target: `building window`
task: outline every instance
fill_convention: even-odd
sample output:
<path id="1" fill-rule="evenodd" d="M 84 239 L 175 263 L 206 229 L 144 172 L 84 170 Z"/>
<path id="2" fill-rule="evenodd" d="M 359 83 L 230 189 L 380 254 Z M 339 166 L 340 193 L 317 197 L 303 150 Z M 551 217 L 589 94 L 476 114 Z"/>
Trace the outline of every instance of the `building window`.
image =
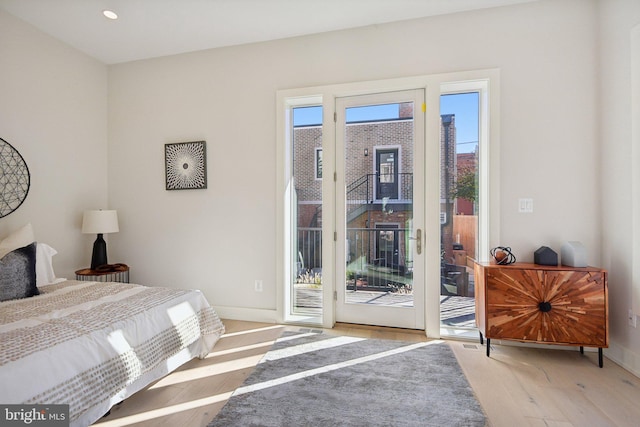
<path id="1" fill-rule="evenodd" d="M 322 178 L 322 148 L 316 148 L 315 151 L 315 179 L 317 180 L 321 180 Z"/>

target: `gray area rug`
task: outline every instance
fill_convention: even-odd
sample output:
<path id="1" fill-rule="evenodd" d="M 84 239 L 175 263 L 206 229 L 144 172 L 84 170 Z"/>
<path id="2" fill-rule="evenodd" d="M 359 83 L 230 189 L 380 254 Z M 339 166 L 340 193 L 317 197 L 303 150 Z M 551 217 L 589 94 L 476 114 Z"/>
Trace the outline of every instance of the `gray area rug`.
<path id="1" fill-rule="evenodd" d="M 486 419 L 448 343 L 439 341 L 416 343 L 334 336 L 312 332 L 288 333 L 279 339 L 244 383 L 207 427 L 230 426 L 368 426 L 485 426 Z"/>

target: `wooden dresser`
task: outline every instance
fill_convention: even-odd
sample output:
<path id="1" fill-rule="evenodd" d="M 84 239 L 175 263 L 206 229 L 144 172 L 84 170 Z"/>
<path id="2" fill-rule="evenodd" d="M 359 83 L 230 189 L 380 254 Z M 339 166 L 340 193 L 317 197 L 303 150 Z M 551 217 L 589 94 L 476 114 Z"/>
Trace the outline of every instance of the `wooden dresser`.
<path id="1" fill-rule="evenodd" d="M 487 339 L 486 355 L 490 356 L 490 340 L 495 339 L 574 346 L 579 346 L 582 353 L 585 346 L 598 348 L 600 368 L 602 364 L 602 349 L 609 346 L 607 271 L 591 267 L 580 268 L 565 266 L 548 266 L 525 263 L 516 263 L 508 265 L 498 265 L 494 263 L 474 263 L 476 321 L 480 334 L 480 341 L 483 345 L 483 337 Z"/>

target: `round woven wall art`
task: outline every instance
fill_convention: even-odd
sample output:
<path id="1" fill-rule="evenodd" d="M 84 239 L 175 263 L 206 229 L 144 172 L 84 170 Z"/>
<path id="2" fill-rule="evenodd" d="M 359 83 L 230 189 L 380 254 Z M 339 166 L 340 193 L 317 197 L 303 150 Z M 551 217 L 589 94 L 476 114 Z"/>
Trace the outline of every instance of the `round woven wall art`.
<path id="1" fill-rule="evenodd" d="M 8 215 L 17 209 L 23 203 L 27 196 L 30 186 L 30 174 L 25 161 L 18 151 L 4 139 L 0 138 L 0 218 Z"/>

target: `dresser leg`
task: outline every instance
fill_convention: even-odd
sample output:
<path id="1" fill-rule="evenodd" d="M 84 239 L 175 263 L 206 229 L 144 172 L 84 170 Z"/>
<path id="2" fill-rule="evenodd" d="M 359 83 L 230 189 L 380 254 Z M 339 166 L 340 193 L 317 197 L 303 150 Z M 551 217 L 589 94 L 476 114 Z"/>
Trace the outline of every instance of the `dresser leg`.
<path id="1" fill-rule="evenodd" d="M 583 354 L 584 354 L 584 348 L 585 347 L 581 346 L 578 348 L 580 349 L 580 353 Z"/>
<path id="2" fill-rule="evenodd" d="M 598 353 L 599 367 L 602 368 L 603 368 L 603 350 L 602 348 L 598 348 Z"/>
<path id="3" fill-rule="evenodd" d="M 486 341 L 486 356 L 489 357 L 490 357 L 490 338 L 487 338 Z"/>
<path id="4" fill-rule="evenodd" d="M 483 341 L 483 335 L 481 331 L 479 331 L 480 344 L 483 345 L 484 341 L 483 343 L 484 339 Z"/>

